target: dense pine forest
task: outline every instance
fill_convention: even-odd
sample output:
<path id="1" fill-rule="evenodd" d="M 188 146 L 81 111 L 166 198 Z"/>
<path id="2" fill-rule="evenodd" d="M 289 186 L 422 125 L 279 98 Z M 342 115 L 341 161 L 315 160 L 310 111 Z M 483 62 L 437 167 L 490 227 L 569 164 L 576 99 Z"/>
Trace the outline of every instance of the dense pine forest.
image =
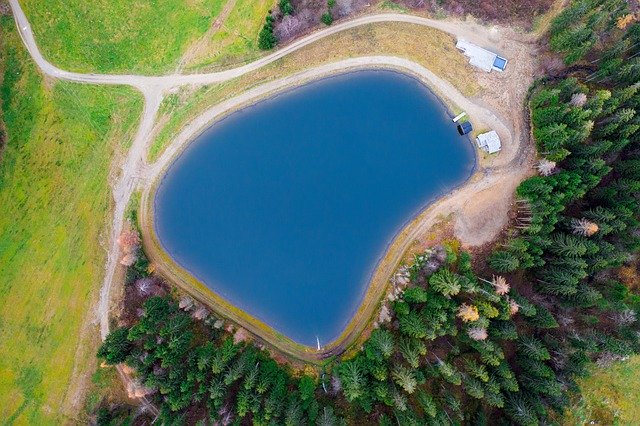
<path id="1" fill-rule="evenodd" d="M 587 374 L 592 362 L 604 367 L 640 352 L 640 297 L 638 291 L 640 164 L 640 28 L 637 13 L 624 0 L 576 0 L 554 20 L 549 33 L 550 47 L 568 67 L 538 81 L 531 89 L 529 104 L 532 136 L 538 149 L 537 175 L 524 181 L 517 189 L 515 219 L 484 265 L 473 267 L 471 256 L 450 243 L 428 250 L 393 276 L 393 293 L 368 340 L 353 358 L 328 360 L 321 374 L 302 374 L 276 362 L 268 352 L 235 337 L 225 322 L 188 303 L 180 305 L 167 295 L 153 295 L 154 278 L 147 277 L 145 261 L 132 265 L 127 279 L 131 290 L 143 295 L 139 315 L 111 333 L 97 355 L 109 364 L 123 363 L 134 369 L 149 401 L 160 409 L 158 422 L 169 424 L 195 423 L 277 425 L 404 424 L 506 424 L 535 425 L 557 421 L 578 391 L 576 379 Z M 98 415 L 100 423 L 122 422 L 122 416 L 104 407 Z"/>

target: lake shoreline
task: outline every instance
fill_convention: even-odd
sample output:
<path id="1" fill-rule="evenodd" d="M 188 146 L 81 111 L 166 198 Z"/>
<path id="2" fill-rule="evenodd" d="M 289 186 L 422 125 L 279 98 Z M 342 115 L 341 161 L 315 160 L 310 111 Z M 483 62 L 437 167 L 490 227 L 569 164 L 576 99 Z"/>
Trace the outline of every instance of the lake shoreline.
<path id="1" fill-rule="evenodd" d="M 175 265 L 170 257 L 162 248 L 153 231 L 153 197 L 148 196 L 154 192 L 158 182 L 155 178 L 152 186 L 147 188 L 143 195 L 141 218 L 144 246 L 151 258 L 165 277 L 185 291 L 194 294 L 200 300 L 213 307 L 215 311 L 247 329 L 270 347 L 274 347 L 295 359 L 318 363 L 323 359 L 358 347 L 363 338 L 363 333 L 371 324 L 387 291 L 388 279 L 398 266 L 402 256 L 407 247 L 406 240 L 407 236 L 413 235 L 418 223 L 441 202 L 455 196 L 459 191 L 477 178 L 479 161 L 475 155 L 475 166 L 469 179 L 454 189 L 427 203 L 425 207 L 398 232 L 387 246 L 387 251 L 381 256 L 372 272 L 371 279 L 361 303 L 347 326 L 339 337 L 320 351 L 305 345 L 297 344 L 250 315 L 214 295 L 208 288 Z M 418 80 L 446 107 L 450 114 L 458 108 L 451 98 L 464 97 L 456 92 L 457 96 L 442 98 L 440 91 L 424 81 L 432 75 L 427 71 L 426 76 L 399 65 L 382 63 L 375 66 L 360 66 L 340 68 L 328 72 L 301 78 L 284 84 L 276 90 L 265 91 L 259 95 L 234 104 L 200 121 L 200 128 L 192 129 L 186 143 L 180 143 L 182 149 L 170 151 L 171 157 L 176 158 L 188 144 L 202 133 L 212 121 L 218 121 L 239 109 L 258 102 L 266 97 L 281 93 L 319 78 L 366 69 L 385 69 L 402 73 Z M 154 171 L 156 176 L 171 163 L 164 161 L 163 167 Z M 410 61 L 400 60 L 404 64 Z M 201 117 L 207 115 L 206 111 Z"/>

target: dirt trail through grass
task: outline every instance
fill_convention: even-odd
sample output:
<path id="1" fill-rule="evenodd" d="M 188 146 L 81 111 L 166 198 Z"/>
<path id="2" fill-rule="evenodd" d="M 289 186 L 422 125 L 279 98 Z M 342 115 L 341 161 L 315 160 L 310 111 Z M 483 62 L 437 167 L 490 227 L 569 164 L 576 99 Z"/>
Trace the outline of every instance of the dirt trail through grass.
<path id="1" fill-rule="evenodd" d="M 176 73 L 180 73 L 186 64 L 190 63 L 193 59 L 199 56 L 206 46 L 209 38 L 217 31 L 219 30 L 231 13 L 236 4 L 236 0 L 227 0 L 222 10 L 207 32 L 188 48 L 180 60 L 176 69 Z"/>

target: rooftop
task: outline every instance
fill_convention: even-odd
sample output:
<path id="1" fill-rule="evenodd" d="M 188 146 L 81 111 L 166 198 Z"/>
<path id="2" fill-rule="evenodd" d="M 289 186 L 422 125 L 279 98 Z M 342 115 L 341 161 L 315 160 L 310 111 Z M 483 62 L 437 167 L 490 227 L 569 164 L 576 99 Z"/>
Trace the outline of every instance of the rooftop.
<path id="1" fill-rule="evenodd" d="M 486 133 L 478 135 L 476 140 L 479 148 L 480 148 L 491 154 L 497 152 L 501 150 L 501 142 L 499 136 L 496 131 L 491 131 Z"/>
<path id="2" fill-rule="evenodd" d="M 469 42 L 463 39 L 459 39 L 456 45 L 458 49 L 462 50 L 464 54 L 470 58 L 470 64 L 483 70 L 489 73 L 491 70 L 504 71 L 508 61 L 497 54 Z"/>

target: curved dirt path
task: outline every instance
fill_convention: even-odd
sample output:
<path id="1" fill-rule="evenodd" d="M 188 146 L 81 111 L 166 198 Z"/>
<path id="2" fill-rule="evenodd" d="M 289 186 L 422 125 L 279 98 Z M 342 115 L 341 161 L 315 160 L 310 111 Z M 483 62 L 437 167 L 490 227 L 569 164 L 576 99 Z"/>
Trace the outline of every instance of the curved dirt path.
<path id="1" fill-rule="evenodd" d="M 149 182 L 170 162 L 173 157 L 200 129 L 220 114 L 236 105 L 240 105 L 281 88 L 333 72 L 361 67 L 379 66 L 403 69 L 426 80 L 432 87 L 490 127 L 497 129 L 504 141 L 514 146 L 512 158 L 504 158 L 506 165 L 484 170 L 486 176 L 478 182 L 470 183 L 446 196 L 420 215 L 396 250 L 386 256 L 396 265 L 402 254 L 412 241 L 432 225 L 439 216 L 462 210 L 473 196 L 487 189 L 491 190 L 502 181 L 516 178 L 525 174 L 520 166 L 509 172 L 509 166 L 514 164 L 523 140 L 520 130 L 511 128 L 509 121 L 497 116 L 488 108 L 473 102 L 463 96 L 450 84 L 416 63 L 395 57 L 383 56 L 356 58 L 325 65 L 255 88 L 233 99 L 212 108 L 185 127 L 176 140 L 154 165 L 146 165 L 145 155 L 152 140 L 152 130 L 159 107 L 166 91 L 185 85 L 197 86 L 226 81 L 256 70 L 277 60 L 320 39 L 345 30 L 377 22 L 401 22 L 427 26 L 474 42 L 484 46 L 495 46 L 496 34 L 490 29 L 472 23 L 443 21 L 408 15 L 394 14 L 382 14 L 362 17 L 317 31 L 262 58 L 242 66 L 224 71 L 198 74 L 175 74 L 162 76 L 91 74 L 84 74 L 65 71 L 48 62 L 39 51 L 29 23 L 17 0 L 9 0 L 20 34 L 28 51 L 43 73 L 51 77 L 83 83 L 96 84 L 129 85 L 141 91 L 145 100 L 139 128 L 119 174 L 113 185 L 114 208 L 104 280 L 101 288 L 98 312 L 102 339 L 109 333 L 109 299 L 120 254 L 117 238 L 123 228 L 125 211 L 132 194 L 140 185 L 141 181 Z"/>
<path id="2" fill-rule="evenodd" d="M 44 73 L 51 77 L 77 82 L 95 84 L 129 85 L 137 88 L 143 92 L 156 89 L 163 91 L 185 85 L 203 85 L 226 81 L 256 70 L 321 39 L 348 29 L 373 23 L 386 22 L 402 22 L 426 26 L 484 45 L 493 45 L 494 35 L 491 30 L 476 24 L 464 22 L 454 22 L 431 19 L 417 16 L 397 14 L 380 14 L 362 17 L 319 30 L 279 49 L 278 50 L 255 61 L 239 67 L 227 70 L 207 73 L 189 74 L 176 73 L 171 75 L 157 76 L 118 74 L 84 74 L 62 70 L 46 60 L 39 50 L 29 23 L 17 0 L 8 0 L 12 8 L 19 32 L 31 56 Z"/>

